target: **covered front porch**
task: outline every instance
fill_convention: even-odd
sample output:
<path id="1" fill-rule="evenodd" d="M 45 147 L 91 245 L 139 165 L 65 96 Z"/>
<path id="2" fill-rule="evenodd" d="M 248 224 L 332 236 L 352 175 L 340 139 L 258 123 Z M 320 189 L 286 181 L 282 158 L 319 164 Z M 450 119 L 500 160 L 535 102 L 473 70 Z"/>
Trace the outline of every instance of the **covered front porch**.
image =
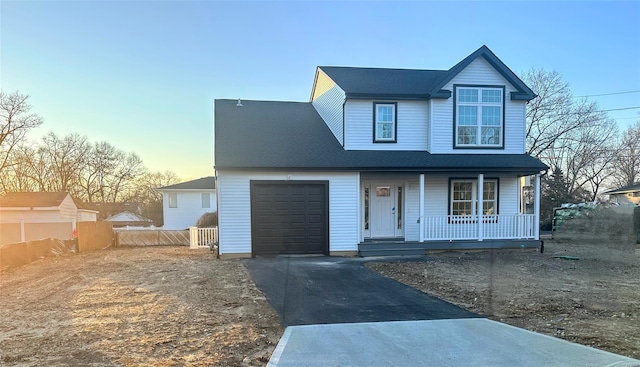
<path id="1" fill-rule="evenodd" d="M 424 254 L 425 250 L 509 248 L 534 248 L 540 245 L 539 230 L 540 173 L 528 178 L 526 187 L 533 188 L 525 194 L 523 189 L 525 185 L 523 176 L 495 172 L 472 175 L 465 173 L 454 172 L 425 175 L 421 173 L 412 176 L 361 174 L 362 222 L 361 238 L 358 248 L 360 256 L 370 256 L 408 254 Z M 525 199 L 528 194 L 531 200 Z"/>

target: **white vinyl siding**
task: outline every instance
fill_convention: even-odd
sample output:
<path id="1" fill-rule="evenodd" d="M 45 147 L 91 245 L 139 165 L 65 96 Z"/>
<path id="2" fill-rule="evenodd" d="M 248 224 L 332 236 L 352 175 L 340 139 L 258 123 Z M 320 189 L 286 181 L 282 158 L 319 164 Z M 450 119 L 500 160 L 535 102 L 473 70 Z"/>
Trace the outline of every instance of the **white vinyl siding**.
<path id="1" fill-rule="evenodd" d="M 417 179 L 408 181 L 406 187 L 405 214 L 404 212 L 405 220 L 404 219 L 405 227 L 405 241 L 419 241 L 419 222 L 418 224 L 419 216 L 419 183 Z"/>
<path id="2" fill-rule="evenodd" d="M 411 150 L 426 151 L 428 147 L 428 122 L 429 114 L 427 101 L 397 101 L 397 118 L 396 122 L 397 126 L 396 144 L 386 144 L 374 143 L 374 129 L 373 120 L 374 102 L 385 103 L 381 101 L 365 100 L 347 100 L 345 106 L 345 139 L 344 146 L 346 150 Z"/>
<path id="3" fill-rule="evenodd" d="M 345 92 L 337 85 L 322 71 L 318 70 L 316 81 L 314 88 L 314 94 L 312 97 L 312 104 L 338 141 L 343 145 L 343 105 L 345 101 Z"/>
<path id="4" fill-rule="evenodd" d="M 358 221 L 359 174 L 355 172 L 232 172 L 218 171 L 218 188 L 219 232 L 220 254 L 251 254 L 251 215 L 250 180 L 298 181 L 305 180 L 316 180 L 329 181 L 329 252 L 340 251 L 357 251 L 357 245 L 359 241 Z"/>
<path id="5" fill-rule="evenodd" d="M 67 195 L 63 200 L 59 206 L 60 216 L 62 218 L 69 219 L 73 219 L 77 217 L 77 207 L 74 202 L 71 196 Z"/>
<path id="6" fill-rule="evenodd" d="M 502 131 L 504 142 L 504 149 L 493 148 L 489 149 L 480 148 L 476 149 L 453 149 L 455 135 L 453 114 L 454 108 L 453 93 L 451 98 L 445 99 L 434 99 L 430 101 L 431 111 L 431 123 L 430 152 L 436 154 L 452 153 L 465 154 L 480 154 L 484 153 L 495 154 L 521 154 L 525 152 L 525 115 L 526 101 L 511 101 L 510 93 L 516 90 L 504 77 L 487 62 L 484 58 L 480 57 L 474 61 L 441 89 L 453 91 L 455 85 L 467 85 L 505 87 L 504 100 L 504 131 Z"/>
<path id="7" fill-rule="evenodd" d="M 162 191 L 163 195 L 163 221 L 164 219 L 163 229 L 170 230 L 184 230 L 191 226 L 195 226 L 197 221 L 203 214 L 217 211 L 215 190 L 207 190 L 205 193 L 204 190 L 182 190 L 180 191 Z M 178 203 L 177 207 L 169 207 L 170 199 L 173 195 Z M 209 207 L 204 207 L 205 196 L 208 196 Z"/>
<path id="8" fill-rule="evenodd" d="M 520 199 L 519 188 L 520 180 L 515 177 L 500 177 L 499 188 L 499 214 L 515 214 L 520 213 Z"/>

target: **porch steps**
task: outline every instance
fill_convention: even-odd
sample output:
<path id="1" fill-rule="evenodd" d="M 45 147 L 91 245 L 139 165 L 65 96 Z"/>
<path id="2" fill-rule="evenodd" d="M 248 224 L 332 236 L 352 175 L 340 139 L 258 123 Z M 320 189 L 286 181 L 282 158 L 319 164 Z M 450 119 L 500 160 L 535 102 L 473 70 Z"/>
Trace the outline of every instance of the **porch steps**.
<path id="1" fill-rule="evenodd" d="M 380 256 L 414 255 L 425 255 L 425 244 L 417 242 L 394 242 L 388 241 L 372 242 L 367 241 L 358 244 L 359 256 L 363 257 Z"/>
<path id="2" fill-rule="evenodd" d="M 473 240 L 451 241 L 406 242 L 398 241 L 366 241 L 358 244 L 358 252 L 360 257 L 377 256 L 419 255 L 424 255 L 426 251 L 437 250 L 461 251 L 468 250 L 507 249 L 523 249 L 532 250 L 540 247 L 540 240 L 522 239 L 515 240 L 486 240 L 481 242 Z"/>

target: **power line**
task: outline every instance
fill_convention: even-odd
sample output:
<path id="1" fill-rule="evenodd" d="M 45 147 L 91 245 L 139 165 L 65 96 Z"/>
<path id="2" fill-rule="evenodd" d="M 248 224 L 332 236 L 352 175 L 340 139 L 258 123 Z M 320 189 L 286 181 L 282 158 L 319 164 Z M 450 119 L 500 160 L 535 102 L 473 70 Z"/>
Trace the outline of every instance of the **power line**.
<path id="1" fill-rule="evenodd" d="M 629 107 L 609 109 L 599 110 L 592 110 L 580 111 L 562 112 L 552 115 L 557 117 L 561 116 L 582 115 L 588 115 L 586 114 L 605 112 L 625 110 L 640 109 L 640 106 L 636 106 L 632 107 Z M 543 113 L 547 113 L 554 110 L 546 108 L 541 108 L 537 110 L 542 112 Z"/>
<path id="2" fill-rule="evenodd" d="M 631 91 L 617 92 L 600 94 L 586 95 L 578 96 L 574 96 L 574 98 L 592 97 L 603 96 L 618 95 L 625 94 L 640 93 L 640 90 L 633 90 Z"/>
<path id="3" fill-rule="evenodd" d="M 636 107 L 632 107 L 620 108 L 613 109 L 599 110 L 602 112 L 616 111 L 623 110 L 637 109 L 640 108 L 640 106 L 634 106 Z"/>

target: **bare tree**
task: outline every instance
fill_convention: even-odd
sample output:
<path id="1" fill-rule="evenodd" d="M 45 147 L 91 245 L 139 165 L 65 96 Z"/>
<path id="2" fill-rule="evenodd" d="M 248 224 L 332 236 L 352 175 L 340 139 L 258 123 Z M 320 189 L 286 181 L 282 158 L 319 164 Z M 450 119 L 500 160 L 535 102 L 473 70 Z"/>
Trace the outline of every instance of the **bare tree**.
<path id="1" fill-rule="evenodd" d="M 615 142 L 618 134 L 617 124 L 595 103 L 586 99 L 574 99 L 568 85 L 557 71 L 548 72 L 542 69 L 531 69 L 525 76 L 525 81 L 538 96 L 529 104 L 527 112 L 527 151 L 549 165 L 553 172 L 563 172 L 563 178 L 566 182 L 569 196 L 575 201 L 588 200 L 595 200 L 598 192 L 606 181 L 616 156 Z"/>
<path id="2" fill-rule="evenodd" d="M 58 137 L 54 132 L 50 132 L 42 138 L 42 144 L 38 149 L 43 152 L 43 158 L 47 165 L 53 177 L 48 185 L 47 190 L 69 192 L 75 196 L 79 194 L 79 176 L 81 172 L 87 164 L 87 159 L 90 153 L 90 145 L 87 140 L 86 136 L 82 136 L 78 134 L 72 134 L 62 137 Z"/>
<path id="3" fill-rule="evenodd" d="M 640 181 L 640 119 L 636 123 L 630 126 L 623 132 L 615 161 L 615 167 L 612 173 L 613 179 L 613 184 L 618 187 L 628 186 Z"/>
<path id="4" fill-rule="evenodd" d="M 526 133 L 527 153 L 536 157 L 540 157 L 561 138 L 566 134 L 579 127 L 579 120 L 566 118 L 574 115 L 575 109 L 573 105 L 572 94 L 568 83 L 564 81 L 559 72 L 532 68 L 524 76 L 524 81 L 538 96 L 528 104 L 526 114 L 527 126 Z"/>
<path id="5" fill-rule="evenodd" d="M 27 101 L 30 96 L 21 94 L 17 91 L 10 94 L 0 91 L 0 173 L 10 164 L 19 164 L 14 161 L 10 163 L 9 160 L 12 150 L 23 140 L 27 132 L 32 129 L 41 125 L 43 121 L 41 117 L 35 114 L 30 114 L 31 106 Z"/>
<path id="6" fill-rule="evenodd" d="M 142 203 L 142 215 L 153 220 L 158 225 L 162 225 L 163 215 L 162 194 L 156 190 L 158 188 L 178 183 L 182 180 L 172 171 L 166 171 L 164 172 L 148 172 L 138 177 L 135 182 L 135 201 Z"/>

